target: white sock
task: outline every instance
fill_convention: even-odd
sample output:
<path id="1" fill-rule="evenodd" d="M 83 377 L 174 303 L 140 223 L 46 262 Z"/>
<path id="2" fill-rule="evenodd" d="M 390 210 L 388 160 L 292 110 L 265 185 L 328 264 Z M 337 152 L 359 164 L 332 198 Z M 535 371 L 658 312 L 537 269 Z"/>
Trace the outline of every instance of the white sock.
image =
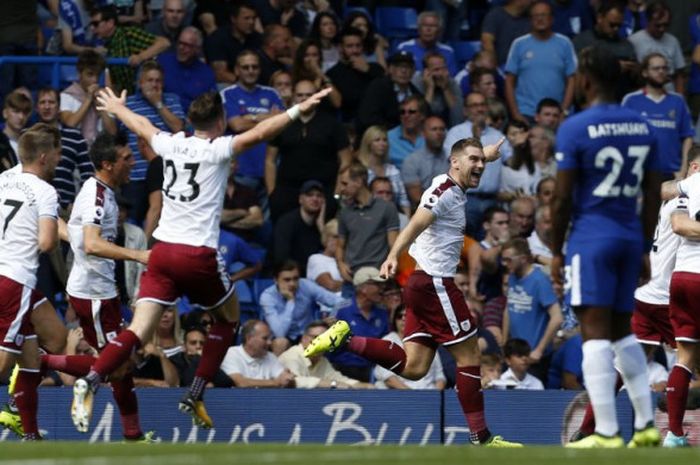
<path id="1" fill-rule="evenodd" d="M 617 341 L 612 344 L 614 352 L 616 356 L 616 364 L 620 371 L 635 413 L 635 418 L 634 422 L 636 430 L 643 430 L 653 419 L 653 412 L 651 394 L 649 383 L 647 363 L 644 352 L 641 346 L 633 335 L 630 335 Z"/>
<path id="2" fill-rule="evenodd" d="M 609 340 L 593 339 L 583 343 L 583 359 L 582 368 L 584 381 L 594 412 L 596 423 L 595 432 L 605 436 L 612 436 L 619 433 L 619 428 L 616 415 L 615 400 L 615 386 L 617 378 L 617 373 L 614 367 L 612 345 Z"/>

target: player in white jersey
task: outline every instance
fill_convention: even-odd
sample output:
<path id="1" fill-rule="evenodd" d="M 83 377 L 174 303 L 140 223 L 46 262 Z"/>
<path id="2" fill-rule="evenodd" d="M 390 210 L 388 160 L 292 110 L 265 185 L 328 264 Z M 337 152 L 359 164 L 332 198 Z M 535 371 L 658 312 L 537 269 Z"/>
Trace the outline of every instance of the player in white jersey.
<path id="1" fill-rule="evenodd" d="M 418 208 L 407 226 L 399 235 L 381 268 L 380 274 L 385 277 L 393 276 L 397 270 L 398 256 L 407 248 L 417 264 L 404 290 L 406 306 L 404 348 L 385 340 L 352 335 L 348 323 L 341 320 L 315 339 L 305 350 L 305 356 L 310 357 L 329 351 L 333 351 L 345 344 L 349 351 L 364 357 L 405 378 L 415 380 L 422 378 L 428 371 L 435 356 L 438 345 L 443 345 L 452 353 L 457 363 L 456 389 L 461 407 L 468 423 L 472 442 L 493 447 L 516 447 L 521 445 L 491 434 L 486 426 L 480 374 L 480 353 L 476 339 L 477 324 L 454 280 L 464 241 L 466 190 L 478 186 L 486 162 L 499 159 L 498 149 L 503 142 L 484 148 L 477 138 L 459 140 L 451 149 L 450 168 L 447 174 L 435 177 L 431 185 L 423 194 Z"/>
<path id="2" fill-rule="evenodd" d="M 28 440 L 40 439 L 37 422 L 37 387 L 40 381 L 40 364 L 37 338 L 30 317 L 32 311 L 46 300 L 36 288 L 39 252 L 49 252 L 56 247 L 58 240 L 58 204 L 56 190 L 48 183 L 52 178 L 60 157 L 60 134 L 57 129 L 41 122 L 23 133 L 19 140 L 19 156 L 23 166 L 21 173 L 3 173 L 0 177 L 0 377 L 5 377 L 17 360 L 20 367 L 15 390 L 16 402 L 24 429 L 24 438 Z"/>
<path id="3" fill-rule="evenodd" d="M 117 239 L 119 209 L 117 204 L 115 189 L 128 182 L 134 159 L 123 135 L 115 137 L 105 132 L 99 134 L 90 148 L 90 158 L 95 168 L 95 175 L 85 182 L 75 200 L 68 225 L 69 238 L 74 257 L 73 265 L 68 279 L 67 288 L 70 303 L 77 315 L 86 341 L 93 347 L 100 350 L 122 330 L 121 306 L 115 277 L 115 260 L 132 260 L 147 264 L 149 251 L 124 248 L 113 243 Z M 115 400 L 120 412 L 124 437 L 128 440 L 146 440 L 138 421 L 138 407 L 131 371 L 116 379 L 110 380 Z M 85 376 L 96 359 L 88 355 L 72 355 L 64 356 L 48 355 L 43 357 L 44 366 L 76 376 Z M 87 425 L 76 424 L 79 431 L 87 431 Z M 81 412 L 73 412 L 73 418 L 82 418 Z"/>
<path id="4" fill-rule="evenodd" d="M 690 380 L 700 358 L 697 353 L 700 340 L 700 313 L 697 308 L 700 297 L 700 174 L 700 147 L 694 146 L 689 152 L 689 173 L 694 173 L 682 181 L 665 183 L 662 191 L 665 199 L 670 190 L 672 195 L 680 195 L 677 208 L 671 217 L 672 230 L 682 238 L 678 248 L 670 286 L 670 299 L 669 314 L 677 346 L 677 361 L 669 375 L 667 386 L 669 429 L 663 443 L 663 447 L 687 447 L 689 443 L 683 429 L 683 421 Z"/>
<path id="5" fill-rule="evenodd" d="M 102 379 L 119 367 L 142 342 L 149 340 L 164 308 L 173 304 L 184 293 L 190 301 L 210 311 L 214 318 L 192 386 L 179 405 L 180 410 L 191 415 L 197 425 L 210 429 L 213 423 L 204 406 L 203 394 L 206 384 L 212 380 L 234 338 L 239 316 L 239 308 L 234 289 L 217 251 L 220 218 L 224 193 L 232 157 L 276 135 L 302 114 L 312 111 L 331 90 L 326 88 L 283 113 L 269 118 L 247 131 L 235 136 L 223 136 L 226 126 L 221 98 L 218 93 L 206 93 L 194 100 L 188 111 L 188 118 L 195 130 L 193 136 L 162 133 L 145 118 L 130 111 L 125 105 L 126 93 L 117 98 L 109 88 L 98 94 L 98 109 L 115 114 L 130 130 L 148 142 L 164 162 L 163 206 L 158 226 L 153 235 L 158 241 L 152 249 L 146 272 L 142 275 L 140 291 L 131 325 L 107 345 L 87 376 L 76 381 L 74 388 L 74 402 L 82 413 L 81 418 L 74 418 L 74 423 L 88 424 L 91 416 L 93 395 Z"/>

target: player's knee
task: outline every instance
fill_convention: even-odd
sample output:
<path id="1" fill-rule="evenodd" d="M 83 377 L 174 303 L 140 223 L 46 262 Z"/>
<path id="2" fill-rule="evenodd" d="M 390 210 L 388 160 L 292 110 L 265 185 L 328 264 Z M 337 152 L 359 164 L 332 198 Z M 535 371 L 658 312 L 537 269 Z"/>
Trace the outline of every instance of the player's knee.
<path id="1" fill-rule="evenodd" d="M 430 363 L 427 364 L 423 362 L 413 363 L 409 360 L 400 375 L 404 378 L 414 381 L 420 380 L 422 378 L 429 372 Z"/>

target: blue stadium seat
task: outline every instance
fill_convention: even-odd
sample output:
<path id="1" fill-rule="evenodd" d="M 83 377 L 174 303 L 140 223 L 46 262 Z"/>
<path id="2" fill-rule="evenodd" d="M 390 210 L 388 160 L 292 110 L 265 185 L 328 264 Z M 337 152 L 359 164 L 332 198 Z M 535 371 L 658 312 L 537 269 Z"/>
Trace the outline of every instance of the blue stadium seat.
<path id="1" fill-rule="evenodd" d="M 458 69 L 462 69 L 466 63 L 470 61 L 476 53 L 481 50 L 481 41 L 457 41 L 450 44 L 454 50 L 456 60 L 458 65 Z"/>
<path id="2" fill-rule="evenodd" d="M 343 19 L 346 19 L 351 13 L 356 12 L 361 12 L 365 14 L 368 19 L 372 20 L 372 16 L 368 9 L 364 7 L 354 6 L 345 6 L 344 10 L 343 11 Z"/>
<path id="3" fill-rule="evenodd" d="M 413 38 L 417 36 L 417 15 L 416 10 L 412 8 L 392 7 L 377 7 L 375 13 L 375 27 L 378 32 L 388 38 Z"/>
<path id="4" fill-rule="evenodd" d="M 274 280 L 270 278 L 262 278 L 253 280 L 253 292 L 255 301 L 259 306 L 260 296 L 265 289 L 273 285 L 274 285 Z"/>

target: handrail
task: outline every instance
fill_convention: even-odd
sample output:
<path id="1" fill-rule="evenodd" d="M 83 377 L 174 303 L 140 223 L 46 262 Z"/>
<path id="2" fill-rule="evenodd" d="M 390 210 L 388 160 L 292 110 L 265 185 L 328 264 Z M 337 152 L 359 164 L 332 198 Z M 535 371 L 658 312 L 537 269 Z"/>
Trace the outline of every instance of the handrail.
<path id="1" fill-rule="evenodd" d="M 0 56 L 0 67 L 5 64 L 25 64 L 48 65 L 52 66 L 51 79 L 51 86 L 57 89 L 60 84 L 60 65 L 73 64 L 77 63 L 77 56 Z M 109 65 L 128 65 L 128 58 L 107 57 L 105 62 Z"/>

